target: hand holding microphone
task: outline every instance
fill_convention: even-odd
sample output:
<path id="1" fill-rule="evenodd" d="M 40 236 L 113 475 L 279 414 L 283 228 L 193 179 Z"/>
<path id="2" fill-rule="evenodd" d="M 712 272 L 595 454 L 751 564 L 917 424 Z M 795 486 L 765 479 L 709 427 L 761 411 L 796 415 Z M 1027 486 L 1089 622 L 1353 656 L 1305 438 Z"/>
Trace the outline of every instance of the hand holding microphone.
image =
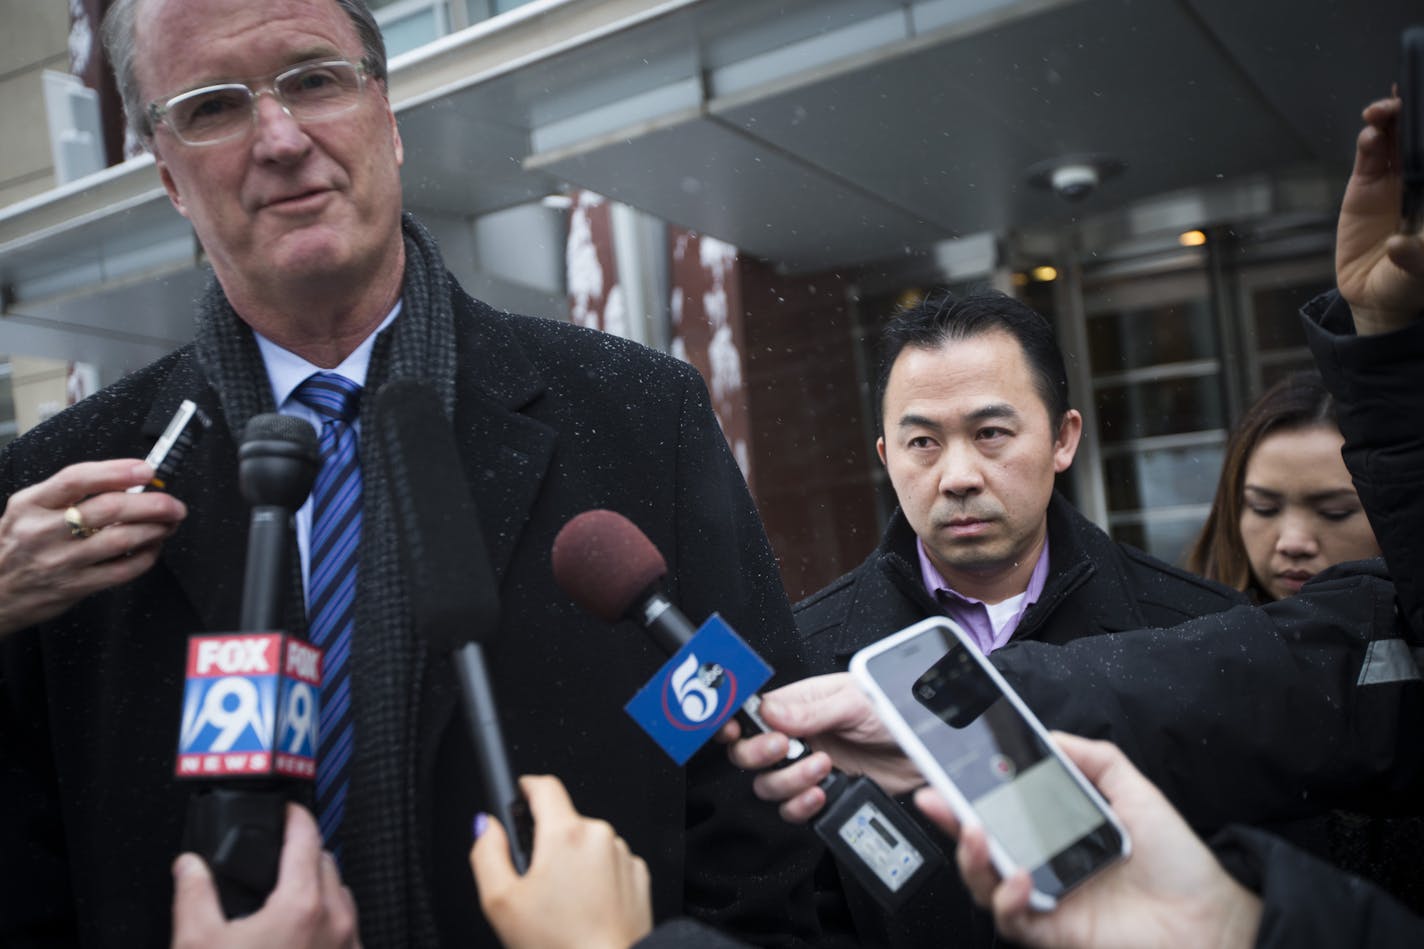
<path id="1" fill-rule="evenodd" d="M 250 916 L 230 922 L 225 918 L 211 874 L 203 860 L 190 853 L 182 854 L 174 864 L 173 949 L 267 949 L 278 945 L 290 949 L 352 949 L 359 946 L 356 906 L 349 890 L 342 883 L 334 860 L 324 849 L 314 817 L 298 804 L 287 804 L 277 884 L 260 909 Z"/>
<path id="2" fill-rule="evenodd" d="M 506 949 L 585 949 L 589 947 L 625 947 L 635 944 L 652 929 L 652 915 L 649 872 L 646 863 L 633 853 L 607 822 L 580 816 L 559 779 L 552 776 L 524 776 L 519 783 L 533 815 L 535 828 L 532 860 L 527 872 L 521 877 L 508 857 L 507 837 L 499 822 L 486 819 L 469 856 L 484 912 Z"/>
<path id="3" fill-rule="evenodd" d="M 509 847 L 514 866 L 522 873 L 529 865 L 530 835 L 528 807 L 517 789 L 499 721 L 495 689 L 483 648 L 498 632 L 500 608 L 497 586 L 475 508 L 463 479 L 460 455 L 438 394 L 424 383 L 397 379 L 383 386 L 377 394 L 375 416 L 389 471 L 391 500 L 402 525 L 400 545 L 416 634 L 429 643 L 433 653 L 447 655 L 453 665 L 484 785 L 486 806 L 509 829 Z"/>
<path id="4" fill-rule="evenodd" d="M 732 722 L 717 737 L 729 743 L 728 755 L 733 764 L 745 770 L 763 771 L 752 782 L 758 798 L 780 804 L 780 813 L 789 823 L 803 823 L 815 817 L 827 803 L 822 783 L 833 766 L 848 773 L 870 777 L 889 794 L 900 795 L 925 784 L 924 778 L 881 722 L 869 700 L 848 673 L 832 673 L 795 682 L 765 694 L 761 711 L 765 722 L 778 731 L 744 737 Z M 765 772 L 783 760 L 786 734 L 816 740 L 817 752 L 790 765 Z"/>
<path id="5" fill-rule="evenodd" d="M 578 515 L 562 527 L 552 550 L 553 573 L 561 588 L 581 607 L 611 623 L 630 618 L 640 623 L 672 659 L 626 707 L 636 720 L 679 764 L 714 735 L 737 708 L 742 728 L 767 734 L 773 730 L 757 713 L 762 700 L 754 689 L 771 674 L 763 662 L 715 614 L 699 630 L 657 588 L 667 569 L 662 554 L 630 520 L 612 511 L 596 510 Z M 816 810 L 825 809 L 813 828 L 840 863 L 888 910 L 903 904 L 945 860 L 924 831 L 872 781 L 833 769 L 823 754 L 806 757 L 808 748 L 797 739 L 779 736 L 765 743 L 782 753 L 796 775 L 819 774 L 814 789 Z M 735 669 L 754 669 L 757 663 L 767 672 L 739 689 Z"/>
<path id="6" fill-rule="evenodd" d="M 294 782 L 309 781 L 314 773 L 321 651 L 275 630 L 286 587 L 292 516 L 306 499 L 320 465 L 315 432 L 303 419 L 271 414 L 255 416 L 248 424 L 240 450 L 239 486 L 252 507 L 240 632 L 191 636 L 176 771 L 177 778 L 200 782 L 200 789 L 189 799 L 183 847 L 201 855 L 211 869 L 225 913 L 231 918 L 258 911 L 277 882 L 287 799 Z"/>

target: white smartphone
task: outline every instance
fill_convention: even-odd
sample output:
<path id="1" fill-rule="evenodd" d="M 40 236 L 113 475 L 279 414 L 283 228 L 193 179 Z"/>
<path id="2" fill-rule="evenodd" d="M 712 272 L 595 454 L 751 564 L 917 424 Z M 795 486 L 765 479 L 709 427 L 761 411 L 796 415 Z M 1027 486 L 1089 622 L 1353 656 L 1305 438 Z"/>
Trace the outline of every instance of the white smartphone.
<path id="1" fill-rule="evenodd" d="M 1042 911 L 1052 909 L 1061 897 L 1096 872 L 1129 855 L 1130 838 L 1099 793 L 1051 741 L 1048 732 L 956 623 L 944 617 L 933 617 L 902 630 L 855 653 L 849 669 L 899 744 L 932 786 L 944 796 L 962 823 L 980 825 L 985 829 L 994 866 L 1003 876 L 1025 867 L 1032 878 L 1031 906 Z"/>

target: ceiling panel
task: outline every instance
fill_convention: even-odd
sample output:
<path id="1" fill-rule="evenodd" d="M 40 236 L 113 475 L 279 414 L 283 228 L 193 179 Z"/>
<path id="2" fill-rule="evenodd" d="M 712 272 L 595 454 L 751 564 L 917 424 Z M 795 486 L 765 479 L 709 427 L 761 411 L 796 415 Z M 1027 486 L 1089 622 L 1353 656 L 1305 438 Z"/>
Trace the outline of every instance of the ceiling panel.
<path id="1" fill-rule="evenodd" d="M 91 362 L 113 369 L 138 369 L 191 338 L 193 331 L 192 301 L 201 295 L 206 283 L 206 273 L 190 266 L 159 276 L 155 275 L 129 281 L 105 284 L 102 294 L 91 292 L 13 307 L 0 321 L 7 350 L 38 356 Z"/>
<path id="2" fill-rule="evenodd" d="M 1386 94 L 1398 76 L 1398 43 L 1403 27 L 1424 23 L 1424 5 L 1415 0 L 1315 0 L 1304 2 L 1285 0 L 1189 0 L 1189 5 L 1216 40 L 1317 159 L 1340 169 L 1348 168 L 1363 105 Z"/>
<path id="3" fill-rule="evenodd" d="M 415 206 L 439 208 L 448 213 L 480 215 L 530 201 L 557 190 L 561 183 L 553 177 L 524 169 L 522 162 L 529 149 L 528 131 L 479 114 L 472 104 L 480 98 L 472 89 L 401 111 L 398 119 L 405 148 L 402 181 L 408 203 Z"/>
<path id="4" fill-rule="evenodd" d="M 900 254 L 906 246 L 935 239 L 938 229 L 828 176 L 711 118 L 696 117 L 648 130 L 634 138 L 616 139 L 582 150 L 531 159 L 537 167 L 618 200 L 629 202 L 669 221 L 714 235 L 754 254 L 795 267 L 824 266 L 829 262 L 873 259 Z"/>
<path id="5" fill-rule="evenodd" d="M 710 108 L 754 136 L 904 208 L 917 210 L 950 233 L 997 230 L 1087 213 L 1142 196 L 1307 159 L 1311 156 L 1293 129 L 1280 119 L 1191 15 L 1175 4 L 1097 0 L 1056 9 L 985 32 L 887 59 L 847 75 L 726 109 Z M 1127 170 L 1083 204 L 1069 205 L 1025 184 L 1026 170 L 1037 162 L 1080 153 L 1108 153 L 1127 163 Z"/>

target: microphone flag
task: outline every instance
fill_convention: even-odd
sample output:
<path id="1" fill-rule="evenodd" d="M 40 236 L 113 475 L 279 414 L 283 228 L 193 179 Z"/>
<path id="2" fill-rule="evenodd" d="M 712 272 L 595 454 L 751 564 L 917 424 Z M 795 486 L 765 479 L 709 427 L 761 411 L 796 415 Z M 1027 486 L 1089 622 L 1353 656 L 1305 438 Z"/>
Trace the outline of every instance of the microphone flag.
<path id="1" fill-rule="evenodd" d="M 625 705 L 625 710 L 679 766 L 685 763 L 771 677 L 773 669 L 715 612 Z"/>
<path id="2" fill-rule="evenodd" d="M 178 752 L 175 773 L 178 778 L 264 777 L 281 776 L 310 779 L 314 776 L 323 651 L 299 639 L 279 633 L 229 633 L 190 636 Z"/>

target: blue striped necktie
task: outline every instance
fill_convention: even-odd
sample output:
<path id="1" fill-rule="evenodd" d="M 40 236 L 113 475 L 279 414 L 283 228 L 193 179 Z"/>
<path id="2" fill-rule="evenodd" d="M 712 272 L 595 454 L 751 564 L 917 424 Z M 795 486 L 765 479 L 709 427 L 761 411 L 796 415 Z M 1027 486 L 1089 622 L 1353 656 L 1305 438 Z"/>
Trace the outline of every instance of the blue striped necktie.
<path id="1" fill-rule="evenodd" d="M 321 372 L 308 376 L 292 395 L 321 416 L 320 445 L 322 464 L 312 491 L 307 612 L 310 641 L 325 651 L 317 749 L 316 808 L 323 839 L 332 850 L 342 821 L 348 785 L 354 733 L 350 699 L 349 658 L 354 629 L 355 597 L 362 516 L 362 482 L 354 423 L 358 415 L 361 387 L 338 374 Z"/>

